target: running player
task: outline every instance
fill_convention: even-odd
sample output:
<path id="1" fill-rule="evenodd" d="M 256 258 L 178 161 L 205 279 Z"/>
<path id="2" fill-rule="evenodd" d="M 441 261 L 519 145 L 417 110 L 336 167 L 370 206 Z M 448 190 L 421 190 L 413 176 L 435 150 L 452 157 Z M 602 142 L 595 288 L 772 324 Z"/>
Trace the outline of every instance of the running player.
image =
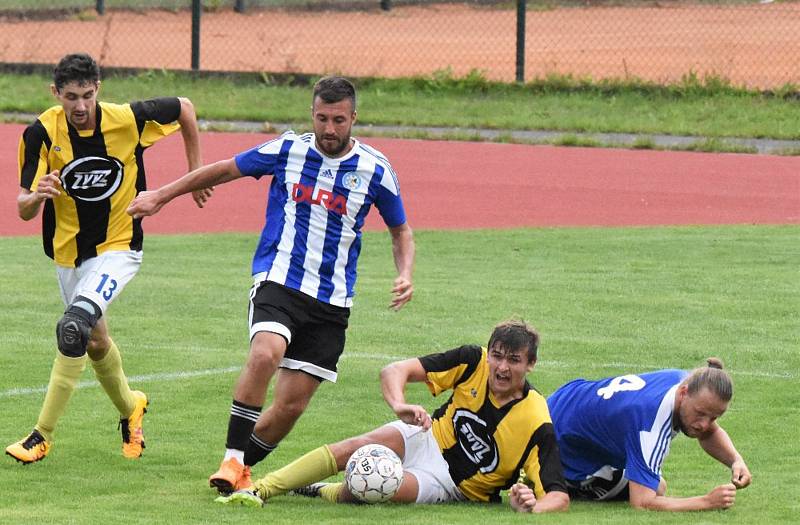
<path id="1" fill-rule="evenodd" d="M 97 101 L 100 84 L 100 71 L 93 58 L 85 54 L 71 54 L 62 58 L 55 69 L 51 92 L 60 103 L 43 113 L 24 132 L 19 146 L 20 190 L 17 199 L 19 217 L 26 221 L 35 218 L 43 207 L 42 232 L 45 253 L 55 261 L 58 280 L 66 311 L 56 326 L 58 348 L 44 402 L 35 427 L 28 436 L 6 448 L 6 453 L 22 463 L 31 463 L 44 459 L 53 444 L 56 424 L 63 413 L 89 357 L 99 382 L 120 413 L 124 457 L 139 458 L 144 447 L 142 420 L 148 401 L 144 393 L 130 389 L 122 367 L 119 349 L 110 336 L 103 314 L 137 272 L 142 260 L 142 222 L 127 215 L 124 211 L 136 195 L 146 187 L 142 154 L 147 147 L 178 129 L 182 132 L 189 169 L 201 165 L 198 128 L 192 103 L 186 98 L 162 98 L 119 105 Z M 210 190 L 193 195 L 200 208 L 210 195 Z"/>
<path id="2" fill-rule="evenodd" d="M 251 487 L 217 499 L 219 503 L 261 506 L 265 500 L 292 490 L 298 495 L 319 496 L 331 502 L 351 502 L 355 499 L 342 483 L 315 483 L 343 470 L 352 453 L 364 444 L 377 443 L 393 449 L 403 461 L 403 482 L 391 501 L 406 503 L 438 503 L 467 501 L 487 503 L 500 502 L 502 490 L 509 489 L 509 504 L 518 512 L 543 512 L 567 510 L 569 501 L 562 474 L 557 445 L 546 401 L 527 381 L 526 376 L 536 364 L 539 337 L 534 329 L 522 321 L 508 321 L 495 326 L 486 349 L 468 344 L 446 352 L 392 363 L 383 369 L 380 379 L 384 398 L 399 419 L 363 435 L 320 447 L 258 481 Z M 404 391 L 408 382 L 425 382 L 433 395 L 452 390 L 449 398 L 431 417 L 423 406 L 406 403 Z M 522 468 L 533 488 L 517 482 Z"/>
<path id="3" fill-rule="evenodd" d="M 751 474 L 727 433 L 715 422 L 727 409 L 733 393 L 732 382 L 719 360 L 710 357 L 708 364 L 689 373 L 682 370 L 664 370 L 637 375 L 633 374 L 593 381 L 578 379 L 564 385 L 548 398 L 566 479 L 572 497 L 602 501 L 619 499 L 628 500 L 633 507 L 656 510 L 677 511 L 723 509 L 733 505 L 737 488 L 744 488 L 751 483 Z M 661 465 L 669 452 L 671 441 L 679 432 L 696 439 L 708 454 L 731 469 L 731 482 L 718 486 L 705 495 L 683 498 L 666 496 L 666 482 L 661 476 Z"/>
<path id="4" fill-rule="evenodd" d="M 209 478 L 210 485 L 225 493 L 250 485 L 250 468 L 271 453 L 303 413 L 322 380 L 337 380 L 337 363 L 344 347 L 350 309 L 353 301 L 357 262 L 361 247 L 361 228 L 373 203 L 390 230 L 396 274 L 390 307 L 397 310 L 412 299 L 412 275 L 415 249 L 411 230 L 407 222 L 396 176 L 384 155 L 350 136 L 356 117 L 356 94 L 352 83 L 341 77 L 326 77 L 315 83 L 312 100 L 313 133 L 298 135 L 291 131 L 229 159 L 207 165 L 156 191 L 142 193 L 127 210 L 136 218 L 153 214 L 178 195 L 247 176 L 257 178 L 272 175 L 265 225 L 252 263 L 254 282 L 250 296 L 250 354 L 236 386 L 230 412 L 225 455 L 219 470 Z M 277 374 L 273 403 L 262 413 L 268 383 Z"/>

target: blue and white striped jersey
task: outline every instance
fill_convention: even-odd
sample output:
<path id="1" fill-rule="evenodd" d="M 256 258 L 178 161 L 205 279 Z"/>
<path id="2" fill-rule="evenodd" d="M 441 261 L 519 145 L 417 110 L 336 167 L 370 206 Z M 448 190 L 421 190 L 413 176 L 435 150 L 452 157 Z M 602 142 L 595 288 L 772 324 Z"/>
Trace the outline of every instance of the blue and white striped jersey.
<path id="1" fill-rule="evenodd" d="M 329 158 L 317 150 L 313 133 L 298 135 L 289 130 L 277 138 L 235 156 L 235 162 L 242 175 L 258 178 L 264 175 L 272 175 L 265 224 L 253 259 L 252 272 L 256 280 L 268 279 L 316 298 L 323 302 L 342 307 L 351 307 L 356 279 L 356 266 L 361 247 L 361 229 L 372 204 L 376 205 L 385 223 L 391 227 L 402 225 L 406 219 L 397 179 L 387 159 L 378 151 L 356 140 L 350 152 L 339 158 Z"/>
<path id="2" fill-rule="evenodd" d="M 673 410 L 677 387 L 688 373 L 681 370 L 663 370 L 637 375 L 626 375 L 594 381 L 577 379 L 562 386 L 547 399 L 556 434 L 565 478 L 577 482 L 587 479 L 605 465 L 624 470 L 624 474 L 627 479 L 656 490 L 659 484 L 662 463 L 668 454 L 671 442 L 676 433 L 673 429 Z"/>

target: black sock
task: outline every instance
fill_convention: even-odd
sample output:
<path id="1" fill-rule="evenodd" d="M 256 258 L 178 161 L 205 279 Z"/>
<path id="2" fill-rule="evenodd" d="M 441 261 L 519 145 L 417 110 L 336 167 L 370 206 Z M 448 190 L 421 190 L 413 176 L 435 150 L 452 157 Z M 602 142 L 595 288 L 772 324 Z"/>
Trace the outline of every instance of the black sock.
<path id="1" fill-rule="evenodd" d="M 249 438 L 260 415 L 262 407 L 249 406 L 234 399 L 231 406 L 226 445 L 227 448 L 245 451 L 248 447 Z"/>
<path id="2" fill-rule="evenodd" d="M 250 466 L 255 465 L 267 457 L 277 446 L 277 444 L 270 444 L 260 439 L 253 433 L 250 437 L 244 456 L 244 464 Z"/>

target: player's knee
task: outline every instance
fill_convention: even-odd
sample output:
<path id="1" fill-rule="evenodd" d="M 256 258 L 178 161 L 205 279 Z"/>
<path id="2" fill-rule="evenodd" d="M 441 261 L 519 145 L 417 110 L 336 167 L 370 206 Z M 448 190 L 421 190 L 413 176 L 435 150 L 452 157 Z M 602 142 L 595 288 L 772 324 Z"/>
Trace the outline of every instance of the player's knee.
<path id="1" fill-rule="evenodd" d="M 78 297 L 67 309 L 63 316 L 58 322 L 56 327 L 57 345 L 60 352 L 67 357 L 81 357 L 86 353 L 92 330 L 102 312 L 97 305 L 83 297 Z"/>
<path id="2" fill-rule="evenodd" d="M 288 399 L 281 402 L 276 401 L 277 407 L 282 414 L 284 419 L 295 421 L 303 414 L 308 404 L 307 400 L 301 399 Z"/>
<path id="3" fill-rule="evenodd" d="M 328 445 L 329 450 L 335 459 L 339 470 L 343 470 L 349 458 L 356 450 L 362 446 L 371 443 L 364 435 L 359 435 Z"/>
<path id="4" fill-rule="evenodd" d="M 255 345 L 250 349 L 250 354 L 248 359 L 249 365 L 272 372 L 277 369 L 282 359 L 283 353 L 278 351 L 274 348 L 266 345 Z"/>

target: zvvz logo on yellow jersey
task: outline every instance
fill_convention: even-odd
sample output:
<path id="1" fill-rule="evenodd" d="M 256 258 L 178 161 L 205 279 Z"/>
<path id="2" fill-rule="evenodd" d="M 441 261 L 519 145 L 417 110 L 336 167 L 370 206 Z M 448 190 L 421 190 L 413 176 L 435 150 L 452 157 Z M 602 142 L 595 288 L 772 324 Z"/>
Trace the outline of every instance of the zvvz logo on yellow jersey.
<path id="1" fill-rule="evenodd" d="M 90 202 L 101 201 L 110 197 L 117 191 L 121 184 L 123 177 L 123 163 L 117 159 L 111 158 L 89 156 L 76 159 L 64 166 L 61 172 L 61 183 L 68 195 L 75 199 Z"/>

